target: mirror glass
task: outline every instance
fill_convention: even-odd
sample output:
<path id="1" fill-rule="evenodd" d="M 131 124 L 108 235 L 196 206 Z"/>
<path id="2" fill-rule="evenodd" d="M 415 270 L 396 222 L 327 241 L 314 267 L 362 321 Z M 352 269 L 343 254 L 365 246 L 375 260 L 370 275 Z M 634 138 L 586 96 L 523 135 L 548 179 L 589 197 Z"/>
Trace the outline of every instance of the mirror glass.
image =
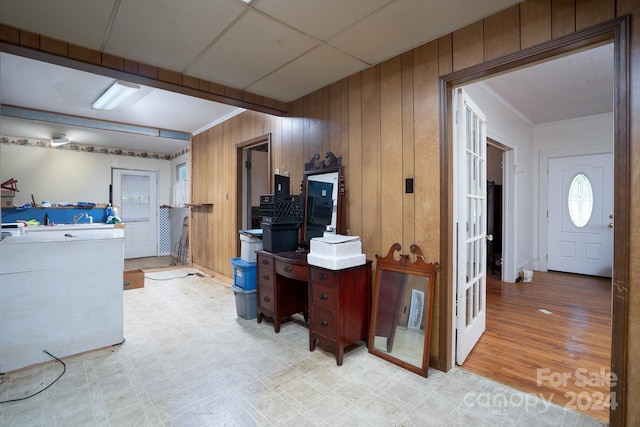
<path id="1" fill-rule="evenodd" d="M 327 234 L 344 234 L 344 226 L 343 222 L 344 212 L 344 180 L 342 174 L 341 157 L 337 157 L 331 152 L 325 152 L 325 158 L 321 160 L 319 154 L 314 155 L 309 162 L 305 163 L 302 187 L 302 193 L 304 204 L 304 215 L 302 227 L 302 246 L 307 246 L 312 238 L 321 237 Z"/>
<path id="2" fill-rule="evenodd" d="M 388 255 L 383 258 L 377 256 L 376 277 L 374 285 L 374 300 L 368 346 L 369 352 L 424 376 L 427 376 L 429 356 L 429 350 L 435 274 L 438 264 L 425 263 L 421 250 L 415 244 L 410 248 L 416 255 L 416 262 L 411 262 L 409 255 L 401 255 L 396 259 L 393 252 L 400 250 L 400 245 L 396 243 L 391 248 Z"/>
<path id="3" fill-rule="evenodd" d="M 310 175 L 307 180 L 306 201 L 306 229 L 305 240 L 309 240 L 314 237 L 322 237 L 325 232 L 336 234 L 337 226 L 337 208 L 338 186 L 338 172 Z"/>

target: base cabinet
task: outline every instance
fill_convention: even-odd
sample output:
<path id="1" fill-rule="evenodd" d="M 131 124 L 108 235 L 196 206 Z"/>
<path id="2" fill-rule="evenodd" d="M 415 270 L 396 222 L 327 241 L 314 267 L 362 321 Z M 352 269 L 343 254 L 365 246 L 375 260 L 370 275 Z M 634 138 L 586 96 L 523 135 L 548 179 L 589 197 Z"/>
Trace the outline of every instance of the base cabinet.
<path id="1" fill-rule="evenodd" d="M 341 270 L 330 270 L 314 266 L 309 266 L 309 329 L 310 351 L 314 351 L 317 343 L 333 350 L 338 366 L 342 365 L 345 347 L 359 340 L 367 341 L 371 306 L 371 260 L 363 265 Z"/>

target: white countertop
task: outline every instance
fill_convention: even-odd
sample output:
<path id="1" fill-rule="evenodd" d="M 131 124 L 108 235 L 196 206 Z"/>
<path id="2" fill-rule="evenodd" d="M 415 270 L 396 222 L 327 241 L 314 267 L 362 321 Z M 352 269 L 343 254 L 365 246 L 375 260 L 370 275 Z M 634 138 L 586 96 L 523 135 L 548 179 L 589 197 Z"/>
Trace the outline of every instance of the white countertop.
<path id="1" fill-rule="evenodd" d="M 113 224 L 98 223 L 96 224 L 63 224 L 51 226 L 29 226 L 25 228 L 25 234 L 21 236 L 12 236 L 6 237 L 0 241 L 0 245 L 22 244 L 52 242 L 66 242 L 96 240 L 117 239 L 124 239 L 124 228 L 115 228 Z"/>

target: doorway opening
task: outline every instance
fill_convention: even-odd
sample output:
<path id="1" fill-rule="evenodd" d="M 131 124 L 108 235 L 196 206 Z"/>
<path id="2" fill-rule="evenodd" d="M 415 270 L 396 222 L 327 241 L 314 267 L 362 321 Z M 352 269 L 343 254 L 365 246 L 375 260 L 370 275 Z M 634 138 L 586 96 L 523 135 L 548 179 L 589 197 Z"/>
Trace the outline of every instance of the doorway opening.
<path id="1" fill-rule="evenodd" d="M 237 210 L 238 216 L 237 220 L 238 230 L 253 229 L 260 228 L 260 218 L 259 207 L 260 195 L 269 194 L 271 186 L 271 134 L 267 134 L 241 143 L 236 145 L 237 159 Z"/>
<path id="2" fill-rule="evenodd" d="M 556 53 L 566 54 L 571 52 L 570 46 L 575 46 L 576 51 L 584 49 L 590 41 L 595 45 L 614 39 L 615 62 L 614 60 L 615 78 L 614 93 L 612 97 L 614 123 L 618 124 L 613 130 L 614 161 L 615 187 L 614 209 L 616 216 L 616 226 L 621 215 L 624 229 L 628 226 L 628 210 L 624 204 L 629 192 L 629 169 L 628 162 L 629 140 L 627 96 L 623 89 L 627 85 L 628 77 L 625 71 L 625 66 L 628 56 L 628 45 L 625 37 L 627 24 L 623 18 L 614 23 L 600 25 L 600 33 L 592 29 L 583 36 L 577 35 L 569 42 L 550 42 L 545 56 L 550 59 Z M 611 371 L 619 380 L 606 389 L 618 399 L 602 411 L 612 418 L 610 422 L 617 424 L 624 416 L 624 410 L 620 403 L 625 401 L 623 382 L 625 377 L 624 361 L 626 330 L 626 309 L 628 302 L 626 296 L 621 297 L 609 280 L 606 286 L 608 298 L 613 310 L 608 313 L 609 327 Z M 452 106 L 453 88 L 487 76 L 505 72 L 508 61 L 503 60 L 498 64 L 485 64 L 443 77 L 441 86 L 448 105 Z M 626 289 L 628 280 L 626 270 L 629 261 L 626 249 L 628 238 L 621 233 L 614 233 L 614 247 L 620 257 L 614 260 L 613 279 L 617 285 L 621 279 L 624 283 L 623 288 Z M 540 165 L 533 151 L 528 151 L 530 163 L 523 162 L 507 169 L 507 173 L 526 174 L 528 168 L 535 170 Z M 542 60 L 541 50 L 537 50 L 528 57 L 521 52 L 514 56 L 512 68 L 525 66 L 527 57 L 531 62 Z M 448 161 L 453 158 L 450 152 L 442 158 L 444 163 L 443 177 L 452 166 Z M 452 321 L 453 331 L 451 358 L 455 358 L 455 327 L 456 323 L 454 314 Z M 442 242 L 450 255 L 455 259 L 454 242 Z M 449 151 L 454 146 L 450 128 L 446 128 Z M 449 194 L 446 200 L 455 199 L 455 183 L 448 188 Z M 539 190 L 538 183 L 534 182 L 530 191 L 531 196 Z M 454 218 L 454 222 L 443 224 L 450 231 L 455 223 L 455 216 L 446 215 L 450 218 Z M 443 123 L 451 123 L 447 116 L 453 113 L 449 110 L 444 113 Z M 452 299 L 452 312 L 456 314 L 456 302 Z M 531 212 L 531 223 L 538 218 Z M 528 218 L 518 218 L 519 221 L 528 221 Z M 452 271 L 457 268 L 452 262 Z M 455 283 L 452 279 L 446 283 Z M 530 243 L 537 247 L 537 242 Z M 456 295 L 455 289 L 452 295 Z"/>

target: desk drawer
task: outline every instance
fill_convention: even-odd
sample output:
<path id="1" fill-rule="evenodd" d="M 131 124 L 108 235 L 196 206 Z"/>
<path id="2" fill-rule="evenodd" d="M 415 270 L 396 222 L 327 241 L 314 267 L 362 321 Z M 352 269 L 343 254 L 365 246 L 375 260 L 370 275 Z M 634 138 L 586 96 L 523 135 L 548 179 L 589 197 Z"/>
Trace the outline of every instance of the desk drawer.
<path id="1" fill-rule="evenodd" d="M 258 306 L 273 313 L 275 312 L 275 297 L 274 288 L 260 285 L 258 290 L 259 296 Z"/>
<path id="2" fill-rule="evenodd" d="M 336 283 L 337 272 L 330 271 L 313 267 L 311 267 L 310 270 L 311 281 L 316 283 L 320 282 L 325 283 Z"/>
<path id="3" fill-rule="evenodd" d="M 335 313 L 315 307 L 311 307 L 311 316 L 309 326 L 310 330 L 315 333 L 336 342 L 338 328 Z"/>
<path id="4" fill-rule="evenodd" d="M 311 282 L 310 290 L 311 294 L 310 302 L 313 307 L 316 307 L 334 312 L 337 310 L 338 304 L 338 295 L 336 287 L 331 285 L 332 284 L 317 282 Z"/>
<path id="5" fill-rule="evenodd" d="M 259 268 L 258 271 L 257 283 L 260 285 L 264 285 L 268 286 L 272 288 L 274 287 L 274 276 L 273 269 L 261 268 Z"/>
<path id="6" fill-rule="evenodd" d="M 308 266 L 291 264 L 277 260 L 275 262 L 275 269 L 277 274 L 294 279 L 304 281 L 308 281 Z"/>

